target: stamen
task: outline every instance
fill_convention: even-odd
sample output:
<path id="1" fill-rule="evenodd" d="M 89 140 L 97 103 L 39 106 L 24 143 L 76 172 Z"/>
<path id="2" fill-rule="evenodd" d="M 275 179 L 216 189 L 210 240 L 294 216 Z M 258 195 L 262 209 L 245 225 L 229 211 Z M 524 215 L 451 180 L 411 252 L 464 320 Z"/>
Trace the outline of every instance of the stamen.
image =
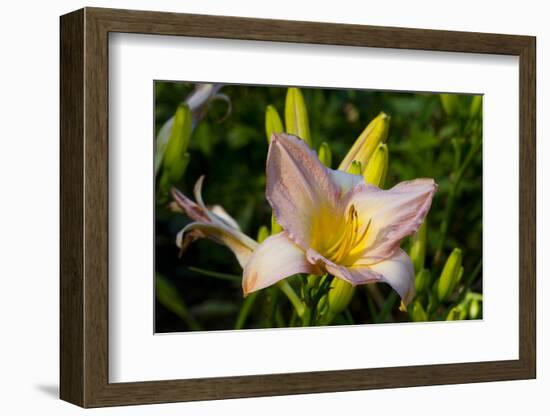
<path id="1" fill-rule="evenodd" d="M 330 257 L 333 252 L 339 248 L 346 238 L 349 230 L 348 226 L 351 220 L 351 208 L 349 214 L 348 212 L 348 217 L 346 218 L 346 222 L 344 225 L 344 231 L 343 231 L 338 239 L 329 249 L 325 250 L 325 255 L 326 257 Z M 352 207 L 353 209 L 353 204 Z"/>
<path id="2" fill-rule="evenodd" d="M 348 211 L 347 217 L 342 232 L 338 238 L 328 249 L 324 250 L 324 256 L 336 263 L 339 263 L 358 253 L 362 252 L 363 248 L 362 242 L 363 243 L 367 236 L 372 220 L 370 220 L 364 228 L 360 229 L 359 222 L 358 213 L 354 205 L 351 205 Z"/>
<path id="3" fill-rule="evenodd" d="M 348 257 L 352 257 L 362 252 L 364 248 L 362 244 L 367 236 L 367 234 L 372 222 L 371 218 L 362 232 L 361 236 L 358 238 L 353 247 L 348 254 Z"/>

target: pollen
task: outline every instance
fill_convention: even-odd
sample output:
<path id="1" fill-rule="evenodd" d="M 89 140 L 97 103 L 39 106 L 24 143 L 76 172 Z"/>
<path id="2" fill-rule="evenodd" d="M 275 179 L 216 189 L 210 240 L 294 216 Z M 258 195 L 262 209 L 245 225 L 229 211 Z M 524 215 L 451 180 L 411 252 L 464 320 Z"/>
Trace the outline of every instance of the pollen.
<path id="1" fill-rule="evenodd" d="M 368 231 L 370 227 L 372 220 L 362 227 L 360 225 L 357 211 L 354 205 L 352 204 L 347 211 L 344 227 L 340 228 L 341 232 L 335 240 L 323 253 L 325 257 L 337 264 L 346 264 L 351 255 L 361 251 L 364 248 Z"/>

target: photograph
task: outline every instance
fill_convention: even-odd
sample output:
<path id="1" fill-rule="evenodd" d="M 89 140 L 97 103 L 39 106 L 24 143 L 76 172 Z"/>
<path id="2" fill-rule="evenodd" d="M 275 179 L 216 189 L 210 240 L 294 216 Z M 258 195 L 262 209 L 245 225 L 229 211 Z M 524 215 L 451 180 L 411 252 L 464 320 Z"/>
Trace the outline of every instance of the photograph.
<path id="1" fill-rule="evenodd" d="M 154 82 L 154 123 L 155 257 L 155 333 L 398 323 L 413 322 L 474 320 L 483 318 L 482 243 L 482 95 L 281 86 L 244 85 L 158 80 Z"/>

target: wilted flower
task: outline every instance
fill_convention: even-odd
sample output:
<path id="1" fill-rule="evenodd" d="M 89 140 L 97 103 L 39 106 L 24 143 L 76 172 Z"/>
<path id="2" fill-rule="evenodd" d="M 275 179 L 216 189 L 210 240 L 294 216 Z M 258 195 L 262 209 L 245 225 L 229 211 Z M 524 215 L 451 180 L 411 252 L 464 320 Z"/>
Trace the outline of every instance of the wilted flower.
<path id="1" fill-rule="evenodd" d="M 231 101 L 228 96 L 219 92 L 224 84 L 198 83 L 190 94 L 185 98 L 184 102 L 178 109 L 185 108 L 190 112 L 189 123 L 189 136 L 199 121 L 206 115 L 210 103 L 216 100 L 221 100 L 227 102 L 227 111 L 223 118 L 227 117 L 231 111 Z M 161 127 L 157 135 L 156 141 L 155 162 L 154 160 L 155 175 L 159 173 L 166 149 L 169 144 L 170 137 L 172 134 L 177 123 L 177 111 L 176 114 L 165 122 Z M 186 166 L 189 160 L 180 162 Z"/>
<path id="2" fill-rule="evenodd" d="M 273 209 L 277 222 L 284 228 L 281 233 L 268 237 L 254 252 L 244 267 L 243 286 L 245 294 L 267 287 L 282 279 L 298 273 L 321 275 L 329 273 L 354 285 L 381 281 L 390 284 L 407 304 L 414 294 L 414 270 L 410 258 L 399 246 L 402 238 L 416 232 L 428 211 L 437 186 L 432 179 L 419 179 L 401 183 L 387 191 L 364 183 L 363 177 L 329 169 L 322 165 L 315 153 L 296 137 L 285 134 L 275 134 L 272 138 L 267 159 L 267 183 L 266 196 Z"/>
<path id="3" fill-rule="evenodd" d="M 215 206 L 209 210 L 205 205 L 202 199 L 202 184 L 205 176 L 201 176 L 195 185 L 194 192 L 196 202 L 192 201 L 174 187 L 172 190 L 172 194 L 177 205 L 184 210 L 187 215 L 195 221 L 183 228 L 178 234 L 176 240 L 177 246 L 183 251 L 187 248 L 189 244 L 199 238 L 207 238 L 230 248 L 235 255 L 242 268 L 248 261 L 252 253 L 257 248 L 258 243 L 241 231 L 236 221 L 220 206 Z"/>

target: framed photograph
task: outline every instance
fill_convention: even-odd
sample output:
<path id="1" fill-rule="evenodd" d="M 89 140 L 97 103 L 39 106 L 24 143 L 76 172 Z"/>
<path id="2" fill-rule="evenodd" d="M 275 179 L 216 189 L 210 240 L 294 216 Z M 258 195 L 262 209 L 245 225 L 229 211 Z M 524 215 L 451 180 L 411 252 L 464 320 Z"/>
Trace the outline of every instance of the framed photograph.
<path id="1" fill-rule="evenodd" d="M 536 378 L 535 287 L 535 48 L 535 37 L 91 8 L 61 16 L 61 289 L 60 320 L 61 398 L 83 407 L 93 407 Z"/>

